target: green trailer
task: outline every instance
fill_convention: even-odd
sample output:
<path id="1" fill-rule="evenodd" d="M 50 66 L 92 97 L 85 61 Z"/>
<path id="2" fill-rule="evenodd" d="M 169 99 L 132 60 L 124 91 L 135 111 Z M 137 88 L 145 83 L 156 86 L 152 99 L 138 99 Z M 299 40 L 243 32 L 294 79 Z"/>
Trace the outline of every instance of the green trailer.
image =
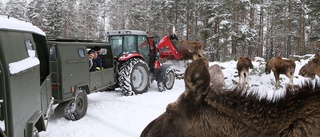
<path id="1" fill-rule="evenodd" d="M 50 53 L 50 61 L 52 80 L 52 95 L 54 99 L 55 104 L 59 104 L 55 109 L 55 116 L 62 116 L 70 120 L 77 120 L 85 116 L 87 110 L 88 102 L 87 98 L 87 94 L 108 89 L 115 87 L 116 83 L 115 76 L 115 68 L 111 44 L 110 43 L 81 40 L 50 40 L 46 42 Z M 103 69 L 98 71 L 89 72 L 89 67 L 88 50 L 95 46 L 100 47 L 102 51 L 100 55 L 103 65 Z"/>
<path id="2" fill-rule="evenodd" d="M 0 15 L 0 136 L 9 137 L 31 137 L 38 136 L 38 132 L 46 130 L 48 120 L 50 116 L 51 108 L 53 101 L 51 94 L 51 79 L 49 63 L 49 53 L 45 46 L 46 44 L 45 33 L 38 28 L 29 23 L 5 16 Z"/>

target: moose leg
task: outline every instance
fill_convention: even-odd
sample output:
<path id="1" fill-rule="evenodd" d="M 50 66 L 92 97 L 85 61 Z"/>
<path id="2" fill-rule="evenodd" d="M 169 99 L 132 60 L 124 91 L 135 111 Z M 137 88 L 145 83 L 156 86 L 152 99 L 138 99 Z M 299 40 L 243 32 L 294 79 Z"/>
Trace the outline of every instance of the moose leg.
<path id="1" fill-rule="evenodd" d="M 293 87 L 293 73 L 289 72 L 285 74 L 289 79 L 289 84 L 291 87 L 292 89 Z"/>
<path id="2" fill-rule="evenodd" d="M 292 75 L 288 78 L 290 78 L 290 82 L 289 83 L 292 87 L 293 89 L 293 75 Z"/>
<path id="3" fill-rule="evenodd" d="M 241 88 L 244 86 L 244 75 L 242 71 L 239 73 L 239 84 Z"/>
<path id="4" fill-rule="evenodd" d="M 238 81 L 239 85 L 241 85 L 241 79 L 242 75 L 241 77 L 241 72 L 238 71 L 239 79 L 239 83 Z"/>
<path id="5" fill-rule="evenodd" d="M 249 78 L 248 73 L 249 75 L 248 71 L 248 69 L 244 74 L 246 87 L 248 88 L 249 87 L 249 83 L 248 80 Z"/>
<path id="6" fill-rule="evenodd" d="M 279 86 L 279 74 L 276 72 L 274 72 L 274 75 L 276 83 L 275 86 L 277 90 Z"/>
<path id="7" fill-rule="evenodd" d="M 320 71 L 315 71 L 316 74 L 319 78 L 320 76 Z M 314 79 L 314 78 L 313 77 L 313 79 Z"/>
<path id="8" fill-rule="evenodd" d="M 293 90 L 293 76 L 291 74 L 289 78 L 290 78 L 289 84 Z"/>

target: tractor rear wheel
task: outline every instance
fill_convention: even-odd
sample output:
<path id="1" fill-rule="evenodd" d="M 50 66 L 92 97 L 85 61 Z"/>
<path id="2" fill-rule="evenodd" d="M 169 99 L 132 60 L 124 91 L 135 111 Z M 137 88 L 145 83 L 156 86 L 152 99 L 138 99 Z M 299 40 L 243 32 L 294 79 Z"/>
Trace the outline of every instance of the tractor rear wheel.
<path id="1" fill-rule="evenodd" d="M 168 90 L 171 90 L 174 84 L 175 80 L 175 74 L 173 70 L 169 70 L 165 75 L 163 83 L 165 88 Z"/>
<path id="2" fill-rule="evenodd" d="M 175 80 L 175 73 L 173 69 L 172 68 L 168 68 L 165 73 L 162 81 L 158 81 L 157 86 L 158 84 L 158 90 L 161 92 L 167 90 L 171 90 L 174 84 Z"/>
<path id="3" fill-rule="evenodd" d="M 126 96 L 129 96 L 135 94 L 141 94 L 145 92 L 147 92 L 148 89 L 150 84 L 150 72 L 148 66 L 143 60 L 137 58 L 133 58 L 123 63 L 118 73 L 119 73 L 119 79 L 118 77 L 120 87 Z"/>

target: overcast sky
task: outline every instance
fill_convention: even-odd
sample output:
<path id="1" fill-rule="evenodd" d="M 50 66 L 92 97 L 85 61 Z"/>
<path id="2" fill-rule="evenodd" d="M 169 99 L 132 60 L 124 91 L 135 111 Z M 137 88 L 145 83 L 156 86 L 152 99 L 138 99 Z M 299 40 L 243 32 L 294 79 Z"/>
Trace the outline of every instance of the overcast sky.
<path id="1" fill-rule="evenodd" d="M 0 0 L 2 3 L 5 3 L 10 0 Z"/>
<path id="2" fill-rule="evenodd" d="M 4 3 L 8 1 L 9 0 L 0 0 L 3 4 Z"/>

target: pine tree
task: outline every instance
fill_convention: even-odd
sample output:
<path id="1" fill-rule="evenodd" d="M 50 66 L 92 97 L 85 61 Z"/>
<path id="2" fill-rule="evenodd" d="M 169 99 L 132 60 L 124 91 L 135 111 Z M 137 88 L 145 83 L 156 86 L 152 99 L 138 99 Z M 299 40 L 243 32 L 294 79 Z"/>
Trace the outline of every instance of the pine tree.
<path id="1" fill-rule="evenodd" d="M 3 8 L 4 10 L 4 3 L 3 5 L 2 1 L 0 1 L 0 14 L 5 14 Z"/>
<path id="2" fill-rule="evenodd" d="M 60 38 L 64 38 L 62 37 L 63 27 L 63 16 L 64 14 L 62 10 L 62 0 L 50 0 L 46 1 L 45 19 L 44 23 L 45 29 L 44 29 L 46 33 L 48 38 L 54 38 L 52 39 Z"/>
<path id="3" fill-rule="evenodd" d="M 5 9 L 4 7 L 5 14 L 9 15 L 16 18 L 23 20 L 27 20 L 27 17 L 25 15 L 26 11 L 27 1 L 25 0 L 9 0 L 6 4 Z"/>
<path id="4" fill-rule="evenodd" d="M 309 32 L 310 32 L 308 37 L 310 40 L 310 44 L 309 53 L 314 51 L 314 49 L 319 49 L 318 42 L 319 41 L 320 41 L 320 7 L 320 1 L 318 0 L 306 0 L 306 4 L 310 10 L 307 14 L 310 16 L 310 17 L 307 23 L 308 23 L 310 28 Z"/>
<path id="5" fill-rule="evenodd" d="M 78 7 L 77 6 L 77 0 L 69 0 L 62 3 L 63 7 L 62 10 L 63 14 L 64 12 L 62 20 L 62 26 L 60 27 L 63 27 L 62 33 L 62 37 L 64 38 L 68 38 L 72 39 L 74 38 L 78 38 L 78 33 L 77 26 L 80 24 L 76 22 L 79 17 L 79 14 L 77 14 Z"/>
<path id="6" fill-rule="evenodd" d="M 41 28 L 44 28 L 44 20 L 43 20 L 45 16 L 44 13 L 45 5 L 45 1 L 43 0 L 32 0 L 28 5 L 27 7 L 26 16 L 30 22 L 37 26 Z"/>
<path id="7" fill-rule="evenodd" d="M 99 33 L 99 22 L 98 18 L 100 17 L 99 14 L 99 3 L 95 0 L 81 0 L 79 6 L 80 19 L 81 25 L 79 26 L 81 30 L 81 37 L 87 39 L 91 39 L 98 38 Z"/>

